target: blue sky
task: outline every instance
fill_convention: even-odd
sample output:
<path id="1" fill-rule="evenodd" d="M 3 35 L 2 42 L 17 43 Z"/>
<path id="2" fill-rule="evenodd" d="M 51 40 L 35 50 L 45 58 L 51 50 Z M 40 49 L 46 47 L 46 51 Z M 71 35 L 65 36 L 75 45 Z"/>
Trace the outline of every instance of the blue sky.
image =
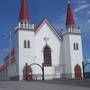
<path id="1" fill-rule="evenodd" d="M 27 1 L 29 16 L 30 20 L 29 18 L 30 23 L 37 23 L 45 17 L 48 17 L 49 20 L 57 30 L 61 30 L 62 28 L 65 29 L 66 10 L 67 6 L 67 1 L 69 0 L 27 0 Z M 21 0 L 0 0 L 1 1 L 0 4 L 0 61 L 2 64 L 2 59 L 8 51 L 9 45 L 9 31 L 10 31 L 14 32 L 15 26 L 16 26 L 18 22 L 18 18 L 21 4 Z M 72 2 L 73 10 L 76 23 L 77 28 L 79 26 L 80 26 L 82 34 L 83 48 L 84 54 L 83 52 L 84 56 L 84 59 L 89 59 L 90 57 L 90 0 L 71 0 Z M 6 34 L 4 38 L 2 35 L 2 34 Z M 14 35 L 13 36 L 14 38 Z"/>

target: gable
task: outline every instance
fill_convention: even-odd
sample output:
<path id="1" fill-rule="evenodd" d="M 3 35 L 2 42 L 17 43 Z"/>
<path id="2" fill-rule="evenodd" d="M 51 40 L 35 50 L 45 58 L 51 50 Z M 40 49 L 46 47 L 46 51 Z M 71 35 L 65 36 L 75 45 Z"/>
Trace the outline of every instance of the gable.
<path id="1" fill-rule="evenodd" d="M 36 35 L 41 29 L 42 31 L 43 26 L 44 28 L 49 28 L 49 30 L 51 30 L 56 37 L 60 40 L 61 40 L 61 38 L 59 34 L 57 33 L 55 29 L 46 18 L 44 19 L 39 23 L 35 26 L 35 31 Z M 44 27 L 44 26 L 45 26 L 46 27 Z"/>

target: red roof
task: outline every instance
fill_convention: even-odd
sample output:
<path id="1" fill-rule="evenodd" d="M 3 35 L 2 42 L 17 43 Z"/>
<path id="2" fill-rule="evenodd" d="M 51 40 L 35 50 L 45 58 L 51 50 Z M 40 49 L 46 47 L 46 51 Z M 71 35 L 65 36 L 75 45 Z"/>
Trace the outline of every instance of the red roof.
<path id="1" fill-rule="evenodd" d="M 2 64 L 0 64 L 0 70 L 2 70 L 6 69 L 9 65 L 10 64 L 14 63 L 16 59 L 15 58 L 15 54 L 16 50 L 17 49 L 13 48 L 11 50 L 11 59 L 9 61 L 9 53 L 5 58 L 5 62 Z"/>
<path id="2" fill-rule="evenodd" d="M 74 18 L 71 5 L 70 2 L 68 4 L 67 11 L 66 24 L 66 26 L 70 26 L 75 24 L 74 19 Z"/>
<path id="3" fill-rule="evenodd" d="M 35 30 L 36 32 L 39 27 L 43 22 L 46 18 L 43 18 L 39 23 L 35 25 Z"/>
<path id="4" fill-rule="evenodd" d="M 11 53 L 11 57 L 13 57 L 15 55 L 16 51 L 16 50 L 17 49 L 13 48 L 12 47 L 10 54 L 8 52 L 7 56 L 3 59 L 6 61 L 10 58 L 9 57 Z"/>
<path id="5" fill-rule="evenodd" d="M 23 21 L 27 21 L 28 19 L 28 12 L 27 7 L 26 0 L 22 0 L 21 8 L 19 18 L 19 20 Z"/>

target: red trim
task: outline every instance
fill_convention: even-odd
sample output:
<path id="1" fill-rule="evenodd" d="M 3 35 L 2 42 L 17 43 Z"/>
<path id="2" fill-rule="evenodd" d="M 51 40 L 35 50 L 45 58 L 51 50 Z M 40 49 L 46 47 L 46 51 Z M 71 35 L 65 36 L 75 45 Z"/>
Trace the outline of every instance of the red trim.
<path id="1" fill-rule="evenodd" d="M 46 18 L 43 18 L 39 23 L 35 25 L 35 31 L 37 31 L 37 30 L 42 23 L 43 23 Z"/>
<path id="2" fill-rule="evenodd" d="M 6 69 L 9 65 L 11 62 L 11 64 L 15 62 L 16 61 L 15 58 L 15 54 L 16 50 L 17 49 L 13 48 L 11 50 L 11 59 L 9 61 L 9 54 L 5 57 L 4 62 L 5 60 L 4 64 L 0 65 L 0 71 L 2 71 Z"/>

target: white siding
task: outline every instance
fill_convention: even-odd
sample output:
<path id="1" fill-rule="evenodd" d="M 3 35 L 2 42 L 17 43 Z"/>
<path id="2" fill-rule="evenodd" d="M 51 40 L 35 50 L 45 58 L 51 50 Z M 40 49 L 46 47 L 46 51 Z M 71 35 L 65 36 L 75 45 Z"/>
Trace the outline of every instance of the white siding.
<path id="1" fill-rule="evenodd" d="M 52 67 L 46 67 L 45 70 L 45 74 L 48 75 L 49 74 L 50 75 L 55 74 L 55 70 L 54 72 L 55 69 L 52 69 L 56 67 L 54 66 L 59 66 L 60 64 L 60 52 L 61 42 L 58 37 L 57 37 L 53 31 L 48 25 L 46 22 L 40 29 L 40 30 L 36 32 L 35 41 L 35 55 L 36 57 L 35 62 L 40 64 L 41 66 L 44 61 L 43 52 L 43 50 L 46 45 L 46 40 L 45 42 L 44 38 L 48 38 L 47 43 L 47 44 L 51 49 L 51 55 L 52 57 L 51 56 L 52 62 Z M 39 72 L 38 69 L 37 72 Z"/>
<path id="2" fill-rule="evenodd" d="M 18 40 L 17 38 L 18 42 L 17 53 L 19 52 L 19 56 L 17 57 L 17 61 L 20 61 L 18 62 L 19 66 L 19 74 L 21 81 L 22 79 L 23 73 L 23 69 L 25 65 L 25 63 L 31 64 L 32 62 L 33 64 L 34 54 L 34 39 L 35 41 L 34 36 L 34 32 L 32 31 L 20 30 L 16 33 L 18 33 Z M 30 40 L 30 48 L 24 48 L 24 40 Z"/>
<path id="3" fill-rule="evenodd" d="M 83 70 L 82 65 L 83 57 L 82 52 L 82 48 L 81 35 L 80 34 L 72 33 L 68 33 L 64 35 L 63 38 L 63 61 L 64 59 L 63 64 L 65 64 L 65 74 L 71 74 L 71 77 L 70 75 L 67 77 L 74 78 L 74 76 L 75 78 L 74 73 L 75 75 L 74 68 L 78 63 L 80 65 L 81 69 L 82 70 Z M 79 49 L 80 50 L 74 50 L 73 45 L 74 43 L 78 43 L 79 47 L 78 45 Z M 82 72 L 83 74 L 83 71 Z"/>

